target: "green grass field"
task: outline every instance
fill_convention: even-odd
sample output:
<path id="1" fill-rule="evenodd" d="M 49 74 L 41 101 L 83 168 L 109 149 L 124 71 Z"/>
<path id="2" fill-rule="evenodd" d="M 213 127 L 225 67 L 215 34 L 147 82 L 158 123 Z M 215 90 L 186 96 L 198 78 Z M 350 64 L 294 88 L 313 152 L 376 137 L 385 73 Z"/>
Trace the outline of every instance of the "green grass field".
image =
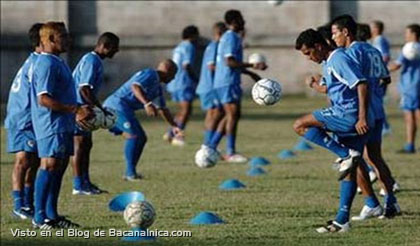
<path id="1" fill-rule="evenodd" d="M 229 164 L 221 162 L 214 168 L 203 170 L 193 164 L 194 153 L 199 147 L 202 139 L 203 115 L 197 107 L 186 132 L 188 144 L 183 148 L 172 147 L 160 139 L 167 126 L 161 121 L 146 118 L 144 114 L 138 115 L 148 134 L 149 140 L 138 168 L 146 177 L 144 181 L 134 183 L 121 181 L 124 168 L 123 155 L 123 139 L 102 130 L 94 133 L 94 145 L 91 161 L 91 172 L 92 180 L 110 193 L 97 196 L 71 196 L 72 179 L 70 167 L 65 176 L 59 206 L 60 212 L 82 225 L 84 229 L 93 231 L 98 228 L 105 230 L 111 228 L 128 229 L 121 215 L 108 211 L 107 202 L 118 193 L 137 190 L 143 192 L 156 208 L 157 218 L 151 229 L 168 230 L 192 230 L 192 238 L 160 238 L 150 245 L 335 245 L 420 245 L 420 154 L 407 156 L 394 153 L 404 144 L 404 131 L 402 115 L 395 104 L 388 107 L 393 133 L 384 140 L 384 154 L 396 178 L 402 186 L 402 192 L 397 194 L 404 215 L 391 220 L 382 221 L 377 219 L 352 224 L 351 233 L 336 235 L 318 235 L 314 229 L 335 215 L 338 204 L 338 192 L 339 184 L 336 180 L 336 173 L 330 168 L 335 156 L 318 147 L 313 151 L 298 154 L 295 158 L 286 161 L 277 159 L 276 155 L 280 150 L 293 147 L 298 139 L 292 129 L 294 118 L 326 104 L 324 98 L 295 97 L 285 98 L 274 107 L 259 107 L 248 99 L 243 104 L 243 117 L 239 126 L 238 149 L 247 156 L 264 156 L 273 162 L 267 168 L 268 175 L 256 177 L 245 176 L 249 164 Z M 13 238 L 11 228 L 30 228 L 30 221 L 15 221 L 10 214 L 12 206 L 10 177 L 12 169 L 13 156 L 5 152 L 5 133 L 3 128 L 1 133 L 1 245 L 133 245 L 111 237 L 86 239 L 80 238 Z M 215 212 L 225 220 L 227 224 L 211 226 L 193 226 L 188 223 L 193 216 L 202 210 Z M 229 192 L 220 191 L 217 186 L 227 178 L 237 178 L 248 186 L 244 190 Z M 363 198 L 357 195 L 352 210 L 353 215 L 359 212 L 363 203 Z"/>

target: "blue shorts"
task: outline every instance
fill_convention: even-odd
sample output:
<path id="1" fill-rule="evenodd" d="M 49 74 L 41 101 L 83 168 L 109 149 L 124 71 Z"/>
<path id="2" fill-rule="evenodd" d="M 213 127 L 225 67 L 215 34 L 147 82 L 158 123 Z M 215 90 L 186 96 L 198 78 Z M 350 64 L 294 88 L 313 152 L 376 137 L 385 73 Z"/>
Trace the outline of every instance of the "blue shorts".
<path id="1" fill-rule="evenodd" d="M 212 109 L 220 107 L 221 105 L 218 100 L 216 94 L 217 93 L 213 90 L 207 93 L 199 94 L 201 106 L 202 110 L 206 111 Z"/>
<path id="2" fill-rule="evenodd" d="M 400 107 L 405 111 L 412 111 L 419 110 L 420 108 L 420 96 L 403 94 L 401 96 Z"/>
<path id="3" fill-rule="evenodd" d="M 37 151 L 37 145 L 35 136 L 32 126 L 31 128 L 22 130 L 11 129 L 7 129 L 8 136 L 7 145 L 7 151 L 10 153 L 15 153 L 23 151 L 26 152 L 36 153 Z"/>
<path id="4" fill-rule="evenodd" d="M 40 158 L 44 158 L 51 157 L 59 159 L 63 159 L 68 157 L 74 154 L 73 136 L 73 132 L 68 132 L 64 133 L 57 133 L 48 137 L 41 139 L 37 140 L 38 150 L 38 154 Z"/>
<path id="5" fill-rule="evenodd" d="M 242 90 L 240 86 L 241 85 L 230 85 L 228 86 L 217 88 L 215 90 L 217 98 L 217 99 L 221 104 L 236 103 L 240 103 L 242 95 Z"/>
<path id="6" fill-rule="evenodd" d="M 178 90 L 171 93 L 172 101 L 177 102 L 191 102 L 194 100 L 195 96 L 195 90 L 192 88 L 187 88 L 183 90 Z"/>
<path id="7" fill-rule="evenodd" d="M 111 132 L 116 135 L 120 135 L 124 132 L 129 134 L 132 135 L 141 136 L 145 136 L 145 133 L 142 127 L 139 122 L 135 117 L 134 115 L 126 114 L 120 111 L 115 111 L 117 116 L 117 121 L 114 127 L 109 130 Z"/>
<path id="8" fill-rule="evenodd" d="M 369 136 L 367 142 L 370 143 L 381 143 L 382 141 L 382 132 L 384 124 L 385 119 L 379 119 L 375 121 L 375 126 L 370 129 L 369 132 Z"/>
<path id="9" fill-rule="evenodd" d="M 334 133 L 340 136 L 353 136 L 357 135 L 356 128 L 355 130 L 355 125 L 358 119 L 357 116 L 349 115 L 336 115 L 332 108 L 326 108 L 317 110 L 312 113 L 316 120 L 322 123 L 325 129 Z"/>

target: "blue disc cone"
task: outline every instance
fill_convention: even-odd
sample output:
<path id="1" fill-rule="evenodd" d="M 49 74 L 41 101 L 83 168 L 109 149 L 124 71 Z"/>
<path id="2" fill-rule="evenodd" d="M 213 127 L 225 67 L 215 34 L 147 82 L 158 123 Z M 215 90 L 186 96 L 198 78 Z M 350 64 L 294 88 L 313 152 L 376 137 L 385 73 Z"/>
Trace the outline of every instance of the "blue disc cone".
<path id="1" fill-rule="evenodd" d="M 293 157 L 296 155 L 290 150 L 284 150 L 282 151 L 278 154 L 278 157 L 281 159 L 288 159 Z"/>
<path id="2" fill-rule="evenodd" d="M 269 165 L 270 163 L 270 161 L 263 157 L 257 156 L 259 157 L 252 157 L 249 162 L 250 165 L 253 166 L 258 166 L 258 165 L 262 166 Z"/>
<path id="3" fill-rule="evenodd" d="M 219 186 L 220 189 L 225 190 L 231 190 L 245 188 L 246 186 L 238 180 L 234 179 L 230 179 L 225 181 Z"/>
<path id="4" fill-rule="evenodd" d="M 131 242 L 148 241 L 153 241 L 157 239 L 153 236 L 147 235 L 147 230 L 146 230 L 139 228 L 132 228 L 133 235 L 131 236 L 125 236 L 120 239 L 123 241 Z"/>
<path id="5" fill-rule="evenodd" d="M 133 192 L 128 192 L 120 194 L 113 198 L 109 203 L 109 208 L 111 211 L 118 212 L 124 211 L 126 206 L 132 202 L 135 201 L 142 201 L 146 200 L 144 194 L 140 192 L 135 191 Z"/>
<path id="6" fill-rule="evenodd" d="M 257 176 L 261 175 L 266 174 L 266 172 L 263 168 L 259 167 L 252 167 L 247 171 L 247 175 L 250 176 Z"/>
<path id="7" fill-rule="evenodd" d="M 294 150 L 299 151 L 308 151 L 313 149 L 313 147 L 303 139 L 302 139 L 294 146 Z"/>
<path id="8" fill-rule="evenodd" d="M 219 216 L 211 212 L 200 212 L 200 213 L 190 220 L 190 224 L 196 225 L 215 224 L 220 224 L 225 223 Z"/>

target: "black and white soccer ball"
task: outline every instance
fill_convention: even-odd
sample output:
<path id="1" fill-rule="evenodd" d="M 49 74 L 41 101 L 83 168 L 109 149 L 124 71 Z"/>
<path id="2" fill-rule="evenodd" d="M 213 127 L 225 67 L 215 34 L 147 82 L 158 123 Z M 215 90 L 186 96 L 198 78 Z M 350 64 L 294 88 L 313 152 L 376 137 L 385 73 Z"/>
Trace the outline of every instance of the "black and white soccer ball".
<path id="1" fill-rule="evenodd" d="M 250 55 L 248 59 L 248 63 L 252 64 L 265 63 L 266 63 L 266 59 L 265 56 L 259 53 L 254 53 Z"/>
<path id="2" fill-rule="evenodd" d="M 264 106 L 272 105 L 276 103 L 280 100 L 282 93 L 282 89 L 281 84 L 273 80 L 269 79 L 262 79 L 255 83 L 252 89 L 252 97 L 255 102 L 260 105 L 266 105 Z"/>
<path id="3" fill-rule="evenodd" d="M 198 167 L 203 168 L 209 168 L 215 166 L 220 157 L 219 153 L 215 150 L 209 147 L 203 145 L 196 153 L 195 156 L 195 163 Z"/>
<path id="4" fill-rule="evenodd" d="M 110 129 L 114 127 L 116 123 L 117 119 L 117 115 L 115 111 L 113 109 L 107 108 L 106 109 L 104 109 L 108 112 L 105 114 L 102 122 L 101 128 L 108 129 Z"/>
<path id="5" fill-rule="evenodd" d="M 128 226 L 132 228 L 137 228 L 146 229 L 148 228 L 154 223 L 156 215 L 155 209 L 153 208 L 152 204 L 147 201 L 135 201 L 127 205 L 123 213 L 124 219 Z"/>
<path id="6" fill-rule="evenodd" d="M 415 60 L 420 59 L 420 44 L 417 42 L 408 42 L 403 46 L 402 53 L 405 58 L 409 60 Z"/>

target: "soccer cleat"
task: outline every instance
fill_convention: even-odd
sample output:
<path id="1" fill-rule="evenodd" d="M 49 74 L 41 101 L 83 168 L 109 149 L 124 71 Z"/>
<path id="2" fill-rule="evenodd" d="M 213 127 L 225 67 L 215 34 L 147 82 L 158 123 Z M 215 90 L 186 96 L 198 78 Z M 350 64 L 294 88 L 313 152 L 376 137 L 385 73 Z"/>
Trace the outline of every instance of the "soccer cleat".
<path id="1" fill-rule="evenodd" d="M 89 188 L 92 194 L 95 195 L 101 194 L 104 193 L 109 193 L 105 190 L 100 189 L 98 186 L 94 185 L 96 184 L 89 183 Z"/>
<path id="2" fill-rule="evenodd" d="M 50 230 L 56 228 L 57 228 L 57 226 L 55 222 L 56 221 L 48 220 L 50 219 L 45 219 L 43 223 L 41 224 L 36 223 L 35 220 L 32 220 L 32 222 L 33 228 L 37 229 L 46 230 Z"/>
<path id="3" fill-rule="evenodd" d="M 393 192 L 396 193 L 400 191 L 401 191 L 400 185 L 396 182 L 393 185 Z M 379 194 L 381 196 L 385 196 L 387 194 L 385 190 L 386 189 L 381 188 Z"/>
<path id="4" fill-rule="evenodd" d="M 136 174 L 132 176 L 123 176 L 123 180 L 133 182 L 137 182 L 144 178 L 143 175 L 139 174 Z"/>
<path id="5" fill-rule="evenodd" d="M 185 142 L 183 137 L 176 137 L 172 139 L 171 143 L 173 146 L 177 146 L 181 147 L 185 145 Z"/>
<path id="6" fill-rule="evenodd" d="M 34 217 L 33 216 L 33 210 L 32 210 L 28 208 L 22 208 L 19 210 L 12 210 L 12 216 L 14 216 L 16 218 L 23 220 Z"/>
<path id="7" fill-rule="evenodd" d="M 163 138 L 162 136 L 163 140 L 169 142 L 170 144 L 173 138 L 170 133 L 166 132 L 163 136 Z"/>
<path id="8" fill-rule="evenodd" d="M 232 163 L 243 163 L 247 162 L 248 159 L 244 156 L 240 154 L 235 154 L 231 155 L 225 155 L 223 159 L 227 162 Z"/>
<path id="9" fill-rule="evenodd" d="M 357 194 L 362 194 L 362 189 L 359 187 L 357 187 Z"/>
<path id="10" fill-rule="evenodd" d="M 83 185 L 83 186 L 80 190 L 76 189 L 73 188 L 72 193 L 74 195 L 91 195 L 93 194 L 90 188 L 91 187 L 89 187 L 85 185 Z"/>
<path id="11" fill-rule="evenodd" d="M 385 205 L 384 207 L 383 214 L 377 218 L 381 219 L 390 219 L 401 214 L 401 210 L 398 204 L 399 203 L 395 203 L 390 206 Z"/>
<path id="12" fill-rule="evenodd" d="M 60 216 L 56 219 L 52 221 L 55 223 L 55 227 L 65 229 L 76 228 L 80 227 L 80 225 L 71 221 L 67 219 L 63 216 Z"/>
<path id="13" fill-rule="evenodd" d="M 372 184 L 373 183 L 377 181 L 377 176 L 375 172 L 376 171 L 369 171 L 369 178 Z"/>
<path id="14" fill-rule="evenodd" d="M 317 232 L 322 234 L 325 233 L 333 233 L 340 232 L 338 233 L 347 232 L 350 230 L 350 223 L 348 222 L 344 224 L 339 224 L 338 222 L 334 221 L 328 221 L 326 226 L 323 226 L 316 229 Z"/>
<path id="15" fill-rule="evenodd" d="M 383 211 L 382 207 L 379 205 L 376 207 L 372 208 L 368 207 L 370 206 L 364 205 L 360 213 L 361 214 L 357 216 L 353 216 L 352 219 L 354 221 L 359 221 L 368 219 L 374 217 L 379 217 L 381 214 L 382 216 Z"/>
<path id="16" fill-rule="evenodd" d="M 340 165 L 338 170 L 340 174 L 338 180 L 340 181 L 346 177 L 349 173 L 357 167 L 360 161 L 361 155 L 358 151 L 350 149 L 349 154 L 349 156 L 344 159 L 340 159 L 339 161 Z"/>

